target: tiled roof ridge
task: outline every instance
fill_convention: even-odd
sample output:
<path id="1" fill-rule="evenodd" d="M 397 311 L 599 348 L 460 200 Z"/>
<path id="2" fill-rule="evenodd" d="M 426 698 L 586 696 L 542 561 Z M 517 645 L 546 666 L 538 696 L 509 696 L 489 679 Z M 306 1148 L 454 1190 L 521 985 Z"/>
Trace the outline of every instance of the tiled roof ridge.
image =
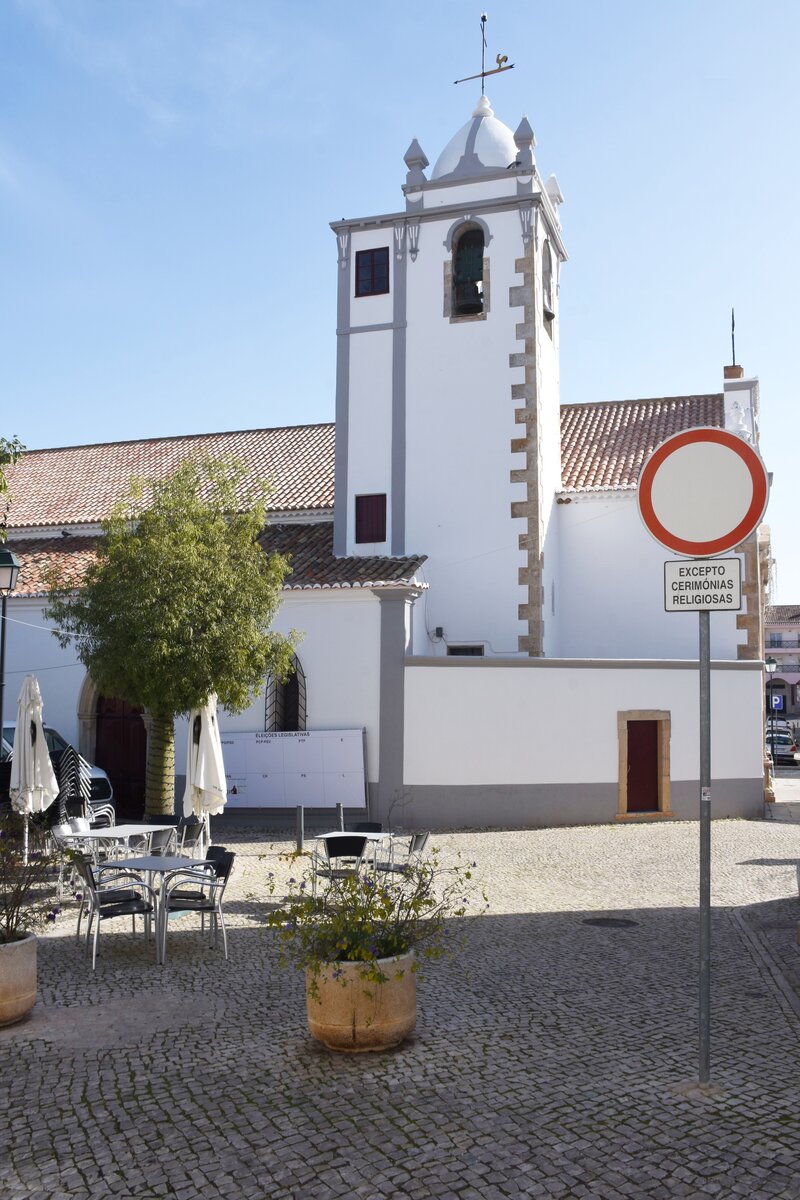
<path id="1" fill-rule="evenodd" d="M 724 393 L 703 393 L 679 396 L 655 397 L 613 401 L 594 401 L 561 406 L 562 491 L 628 491 L 635 487 L 644 461 L 657 445 L 671 435 L 686 429 L 708 426 L 717 427 L 724 425 Z"/>
<path id="2" fill-rule="evenodd" d="M 560 404 L 561 411 L 575 409 L 582 409 L 629 405 L 661 404 L 672 401 L 724 400 L 724 392 L 712 392 L 710 393 L 692 393 L 662 396 L 595 401 L 579 401 Z"/>
<path id="3" fill-rule="evenodd" d="M 167 442 L 184 442 L 206 438 L 227 437 L 306 429 L 335 428 L 335 421 L 300 422 L 273 426 L 261 426 L 230 430 L 212 430 L 182 434 L 157 435 L 152 437 L 132 438 L 50 447 L 25 447 L 23 455 L 59 453 L 70 450 L 99 449 L 114 446 L 146 445 Z M 561 411 L 578 408 L 582 409 L 631 404 L 659 404 L 670 401 L 714 399 L 723 399 L 723 392 L 693 393 L 655 397 L 630 398 L 596 401 L 579 401 L 560 404 Z"/>
<path id="4" fill-rule="evenodd" d="M 52 447 L 30 448 L 26 447 L 23 451 L 23 455 L 60 453 L 73 450 L 92 450 L 110 447 L 119 447 L 139 445 L 152 445 L 166 442 L 175 443 L 208 438 L 233 437 L 254 434 L 275 433 L 292 430 L 335 428 L 335 421 L 319 421 L 275 426 L 262 426 L 233 430 L 209 431 L 198 433 L 164 435 L 142 438 L 135 438 Z"/>
<path id="5" fill-rule="evenodd" d="M 167 479 L 182 462 L 228 457 L 244 462 L 245 476 L 237 485 L 237 497 L 247 503 L 258 480 L 271 483 L 267 504 L 271 510 L 290 511 L 329 509 L 333 503 L 335 438 L 335 424 L 330 422 L 291 426 L 102 443 L 26 452 L 8 471 L 10 490 L 9 527 L 22 528 L 98 523 L 108 516 L 114 504 L 129 494 L 130 479 Z"/>

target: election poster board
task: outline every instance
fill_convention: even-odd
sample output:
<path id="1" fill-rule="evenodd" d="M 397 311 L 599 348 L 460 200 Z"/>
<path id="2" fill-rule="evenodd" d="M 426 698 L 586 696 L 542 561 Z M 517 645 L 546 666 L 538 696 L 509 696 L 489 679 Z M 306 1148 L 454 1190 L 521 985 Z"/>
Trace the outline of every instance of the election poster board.
<path id="1" fill-rule="evenodd" d="M 228 792 L 227 808 L 293 808 L 299 805 L 311 808 L 334 808 L 338 803 L 350 808 L 366 807 L 365 732 L 364 728 L 352 730 L 317 730 L 280 733 L 262 732 L 220 732 Z"/>

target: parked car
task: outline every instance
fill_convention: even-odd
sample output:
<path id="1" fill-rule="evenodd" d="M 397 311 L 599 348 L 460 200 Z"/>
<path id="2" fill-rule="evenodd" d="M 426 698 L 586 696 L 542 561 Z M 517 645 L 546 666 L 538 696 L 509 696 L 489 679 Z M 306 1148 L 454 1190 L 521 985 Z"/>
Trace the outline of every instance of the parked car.
<path id="1" fill-rule="evenodd" d="M 766 751 L 775 763 L 788 763 L 794 766 L 795 756 L 798 752 L 798 747 L 791 735 L 781 731 L 775 731 L 774 734 L 768 733 L 766 740 Z"/>
<path id="2" fill-rule="evenodd" d="M 110 780 L 104 769 L 92 764 L 88 764 L 90 773 L 90 804 L 113 803 L 113 788 Z M 71 746 L 57 731 L 44 725 L 43 730 L 51 760 L 56 771 L 63 754 Z M 0 753 L 0 761 L 5 761 L 12 753 L 15 731 L 15 725 L 7 725 L 3 727 L 2 746 Z"/>

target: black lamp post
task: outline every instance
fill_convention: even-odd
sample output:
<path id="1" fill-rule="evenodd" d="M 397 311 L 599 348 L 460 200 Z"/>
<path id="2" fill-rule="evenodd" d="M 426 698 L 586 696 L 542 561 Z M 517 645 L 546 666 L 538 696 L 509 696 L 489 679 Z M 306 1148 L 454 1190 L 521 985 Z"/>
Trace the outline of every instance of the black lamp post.
<path id="1" fill-rule="evenodd" d="M 21 564 L 13 552 L 4 546 L 0 546 L 0 593 L 2 597 L 0 608 L 0 732 L 3 724 L 4 679 L 5 671 L 5 664 L 6 616 L 7 596 L 15 588 Z"/>
<path id="2" fill-rule="evenodd" d="M 777 669 L 778 663 L 772 656 L 765 659 L 765 669 L 768 675 L 768 699 L 770 711 L 770 749 L 773 766 L 775 765 L 774 716 L 775 716 L 773 682 L 772 677 Z"/>

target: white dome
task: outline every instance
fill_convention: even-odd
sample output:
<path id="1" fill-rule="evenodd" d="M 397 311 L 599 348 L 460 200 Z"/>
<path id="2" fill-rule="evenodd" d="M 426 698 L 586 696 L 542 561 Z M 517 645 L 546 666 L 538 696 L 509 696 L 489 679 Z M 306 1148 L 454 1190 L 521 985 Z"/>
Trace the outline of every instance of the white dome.
<path id="1" fill-rule="evenodd" d="M 431 174 L 431 179 L 436 180 L 451 176 L 468 178 L 477 176 L 485 172 L 506 168 L 516 160 L 517 148 L 512 131 L 495 117 L 487 97 L 482 96 L 473 114 L 472 119 L 459 130 L 449 142 L 438 158 Z"/>

